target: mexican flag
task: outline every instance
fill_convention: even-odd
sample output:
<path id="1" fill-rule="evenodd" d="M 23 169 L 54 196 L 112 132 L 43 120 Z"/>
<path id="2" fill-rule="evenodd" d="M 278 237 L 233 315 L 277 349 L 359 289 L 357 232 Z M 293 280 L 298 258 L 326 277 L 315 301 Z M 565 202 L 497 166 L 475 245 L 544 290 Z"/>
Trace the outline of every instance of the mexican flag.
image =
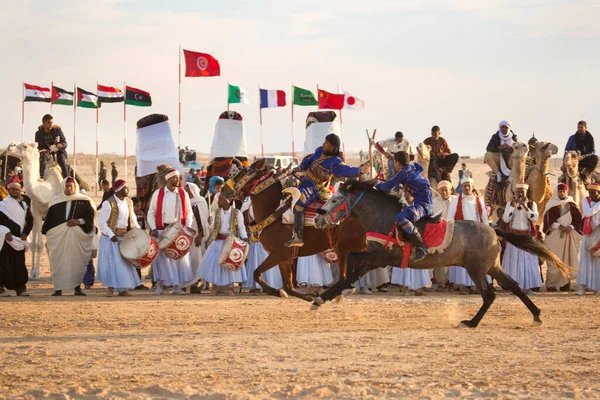
<path id="1" fill-rule="evenodd" d="M 99 106 L 98 102 L 98 98 L 96 94 L 86 91 L 78 87 L 77 90 L 77 106 L 85 108 L 98 108 Z"/>
<path id="2" fill-rule="evenodd" d="M 52 86 L 52 104 L 62 105 L 66 105 L 73 106 L 73 92 L 70 92 L 56 86 Z"/>
<path id="3" fill-rule="evenodd" d="M 247 91 L 243 88 L 239 87 L 240 86 L 229 85 L 228 94 L 228 103 L 231 104 L 238 103 L 249 104 L 249 100 L 247 95 Z"/>
<path id="4" fill-rule="evenodd" d="M 143 107 L 152 105 L 151 97 L 149 93 L 145 91 L 132 87 L 126 86 L 125 103 L 126 105 L 141 106 Z"/>
<path id="5" fill-rule="evenodd" d="M 317 106 L 318 102 L 314 94 L 309 90 L 301 88 L 294 86 L 293 89 L 293 105 L 302 106 Z"/>
<path id="6" fill-rule="evenodd" d="M 124 96 L 121 90 L 117 88 L 113 87 L 105 86 L 97 84 L 97 97 L 99 103 L 105 103 L 124 102 Z"/>

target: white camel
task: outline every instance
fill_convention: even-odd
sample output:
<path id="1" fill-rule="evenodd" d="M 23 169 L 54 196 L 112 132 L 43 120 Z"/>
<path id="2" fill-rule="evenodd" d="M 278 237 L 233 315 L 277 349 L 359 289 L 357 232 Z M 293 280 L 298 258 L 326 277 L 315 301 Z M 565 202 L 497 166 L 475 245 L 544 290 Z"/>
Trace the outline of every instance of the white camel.
<path id="1" fill-rule="evenodd" d="M 16 145 L 10 145 L 21 152 L 23 173 L 23 183 L 26 194 L 31 198 L 31 210 L 33 215 L 34 223 L 32 234 L 32 266 L 30 274 L 30 279 L 35 280 L 40 278 L 40 268 L 41 256 L 44 246 L 43 237 L 41 233 L 44 218 L 47 212 L 49 203 L 51 199 L 60 194 L 62 177 L 61 171 L 56 162 L 51 159 L 47 161 L 43 180 L 39 178 L 40 161 L 39 163 L 40 154 L 36 143 L 23 143 Z"/>

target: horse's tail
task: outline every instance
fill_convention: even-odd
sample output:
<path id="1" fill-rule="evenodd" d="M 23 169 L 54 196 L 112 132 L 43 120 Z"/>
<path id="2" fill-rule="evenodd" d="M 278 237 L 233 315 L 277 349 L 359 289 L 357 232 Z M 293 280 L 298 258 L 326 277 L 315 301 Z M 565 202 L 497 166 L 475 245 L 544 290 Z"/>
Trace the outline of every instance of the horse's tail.
<path id="1" fill-rule="evenodd" d="M 538 239 L 528 235 L 520 235 L 504 231 L 500 229 L 495 229 L 496 234 L 514 246 L 529 253 L 533 254 L 547 261 L 553 262 L 557 267 L 563 276 L 570 278 L 575 271 L 572 267 L 564 263 L 541 242 Z"/>

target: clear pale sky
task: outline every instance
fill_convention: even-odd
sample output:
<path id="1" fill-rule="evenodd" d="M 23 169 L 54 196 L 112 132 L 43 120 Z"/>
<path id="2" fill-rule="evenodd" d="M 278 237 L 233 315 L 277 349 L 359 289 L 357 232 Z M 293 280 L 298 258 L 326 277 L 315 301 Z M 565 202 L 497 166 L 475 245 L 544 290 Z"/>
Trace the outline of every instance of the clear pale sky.
<path id="1" fill-rule="evenodd" d="M 196 0 L 25 0 L 6 2 L 0 10 L 3 95 L 0 101 L 3 146 L 21 138 L 21 81 L 49 87 L 51 82 L 67 90 L 76 85 L 95 93 L 95 84 L 123 87 L 123 83 L 149 91 L 154 99 L 152 108 L 128 107 L 128 154 L 135 152 L 135 120 L 152 112 L 168 114 L 177 141 L 178 47 L 213 54 L 221 63 L 221 78 L 183 78 L 182 144 L 208 153 L 218 115 L 226 108 L 226 82 L 247 88 L 252 104 L 231 106 L 244 117 L 249 152 L 260 152 L 258 83 L 264 88 L 285 90 L 289 100 L 291 83 L 316 91 L 316 86 L 335 92 L 337 85 L 367 102 L 365 111 L 345 111 L 342 116 L 347 150 L 366 148 L 365 129 L 378 129 L 378 138 L 390 137 L 399 129 L 415 144 L 428 136 L 432 125 L 439 125 L 451 148 L 462 155 L 481 156 L 489 139 L 502 119 L 510 120 L 516 133 L 526 141 L 534 130 L 538 139 L 551 141 L 563 149 L 578 120 L 586 119 L 591 133 L 600 132 L 600 24 L 600 1 L 504 0 L 387 0 L 366 2 L 361 0 L 212 1 Z M 265 152 L 291 151 L 291 108 L 287 107 L 263 110 Z M 123 152 L 123 104 L 105 104 L 100 111 L 100 153 Z M 95 147 L 95 110 L 77 108 L 77 150 L 93 154 Z M 42 115 L 50 111 L 47 103 L 26 103 L 25 138 L 31 140 Z M 71 147 L 73 139 L 73 108 L 54 105 L 55 122 L 62 126 Z M 296 148 L 302 149 L 305 116 L 316 107 L 295 107 Z"/>

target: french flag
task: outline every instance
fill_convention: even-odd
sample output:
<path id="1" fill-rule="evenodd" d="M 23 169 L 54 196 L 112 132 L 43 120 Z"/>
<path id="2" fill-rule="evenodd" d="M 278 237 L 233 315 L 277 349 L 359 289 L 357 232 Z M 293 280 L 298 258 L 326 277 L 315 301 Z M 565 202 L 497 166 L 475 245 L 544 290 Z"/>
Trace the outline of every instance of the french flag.
<path id="1" fill-rule="evenodd" d="M 278 90 L 274 90 L 260 89 L 260 107 L 263 108 L 282 107 L 286 105 L 286 96 L 284 91 Z"/>

